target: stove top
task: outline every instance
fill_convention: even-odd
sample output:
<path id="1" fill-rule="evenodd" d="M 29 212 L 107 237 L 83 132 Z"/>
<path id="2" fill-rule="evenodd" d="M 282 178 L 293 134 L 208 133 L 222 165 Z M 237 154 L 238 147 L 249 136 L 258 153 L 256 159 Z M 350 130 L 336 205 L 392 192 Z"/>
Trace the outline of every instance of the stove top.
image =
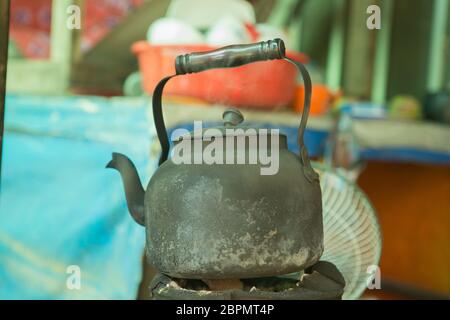
<path id="1" fill-rule="evenodd" d="M 268 299 L 275 300 L 318 300 L 341 299 L 345 285 L 345 281 L 342 275 L 339 271 L 332 263 L 324 261 L 320 261 L 302 273 L 281 276 L 234 280 L 229 283 L 233 283 L 235 288 L 224 290 L 213 290 L 207 285 L 208 281 L 197 280 L 193 279 L 182 279 L 172 278 L 161 273 L 155 276 L 150 285 L 150 295 L 151 299 L 160 300 L 176 300 L 180 299 L 199 300 L 264 300 Z"/>

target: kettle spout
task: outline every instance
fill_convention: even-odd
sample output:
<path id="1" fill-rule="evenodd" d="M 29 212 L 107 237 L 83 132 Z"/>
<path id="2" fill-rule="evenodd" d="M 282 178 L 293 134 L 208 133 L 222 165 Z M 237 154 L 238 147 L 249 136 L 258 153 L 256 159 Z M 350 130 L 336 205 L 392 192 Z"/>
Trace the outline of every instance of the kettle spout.
<path id="1" fill-rule="evenodd" d="M 124 155 L 119 153 L 112 153 L 112 159 L 106 166 L 106 168 L 112 168 L 118 170 L 122 178 L 123 183 L 125 191 L 126 198 L 129 211 L 134 220 L 141 225 L 144 225 L 145 216 L 144 213 L 144 198 L 145 192 L 140 181 L 136 168 L 130 159 Z"/>

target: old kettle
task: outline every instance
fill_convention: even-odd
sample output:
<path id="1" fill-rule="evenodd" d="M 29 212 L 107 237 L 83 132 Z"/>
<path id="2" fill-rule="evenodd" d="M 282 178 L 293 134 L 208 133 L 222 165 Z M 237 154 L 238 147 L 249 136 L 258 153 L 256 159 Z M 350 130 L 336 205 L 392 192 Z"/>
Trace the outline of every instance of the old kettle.
<path id="1" fill-rule="evenodd" d="M 229 46 L 209 52 L 194 53 L 178 56 L 175 62 L 176 74 L 165 78 L 156 86 L 153 96 L 153 114 L 158 136 L 162 149 L 159 167 L 151 178 L 146 190 L 142 187 L 135 167 L 129 158 L 116 152 L 106 167 L 118 170 L 122 177 L 129 211 L 136 222 L 146 227 L 147 255 L 149 262 L 161 272 L 173 277 L 197 279 L 227 279 L 260 277 L 290 273 L 303 270 L 318 261 L 323 251 L 323 230 L 321 192 L 318 176 L 311 166 L 303 140 L 308 115 L 311 92 L 311 82 L 307 71 L 303 65 L 286 57 L 284 44 L 281 38 L 252 44 Z M 217 68 L 236 67 L 253 62 L 273 59 L 283 59 L 297 66 L 303 78 L 306 93 L 303 112 L 299 127 L 298 138 L 300 153 L 296 154 L 288 150 L 286 136 L 280 134 L 278 143 L 263 143 L 263 132 L 256 128 L 252 131 L 257 151 L 277 152 L 279 164 L 276 174 L 261 175 L 262 162 L 244 164 L 198 163 L 180 163 L 168 157 L 170 146 L 162 114 L 161 98 L 164 86 L 171 77 Z M 190 156 L 193 158 L 212 143 L 227 139 L 235 140 L 236 144 L 215 151 L 226 157 L 238 151 L 237 142 L 248 127 L 242 126 L 243 117 L 238 110 L 227 110 L 224 114 L 224 125 L 216 128 L 216 135 L 213 140 L 202 132 L 193 132 L 175 141 L 174 149 L 181 141 L 201 145 L 201 150 L 192 147 Z M 243 129 L 232 131 L 231 138 L 227 133 L 229 129 Z M 244 151 L 250 151 L 248 146 L 244 146 Z"/>

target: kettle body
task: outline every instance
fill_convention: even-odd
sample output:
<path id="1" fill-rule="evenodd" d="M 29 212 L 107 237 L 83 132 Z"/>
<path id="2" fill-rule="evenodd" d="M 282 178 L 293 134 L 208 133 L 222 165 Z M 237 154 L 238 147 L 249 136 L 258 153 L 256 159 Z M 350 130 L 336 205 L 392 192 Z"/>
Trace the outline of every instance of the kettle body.
<path id="1" fill-rule="evenodd" d="M 231 165 L 210 165 L 176 164 L 170 159 L 161 165 L 150 180 L 145 197 L 145 217 L 147 232 L 147 253 L 149 260 L 158 270 L 173 277 L 213 279 L 248 278 L 290 273 L 304 269 L 319 260 L 323 250 L 323 232 L 320 184 L 318 178 L 310 182 L 306 180 L 299 157 L 285 148 L 280 148 L 279 159 L 280 166 L 276 175 L 261 175 L 261 164 Z"/>

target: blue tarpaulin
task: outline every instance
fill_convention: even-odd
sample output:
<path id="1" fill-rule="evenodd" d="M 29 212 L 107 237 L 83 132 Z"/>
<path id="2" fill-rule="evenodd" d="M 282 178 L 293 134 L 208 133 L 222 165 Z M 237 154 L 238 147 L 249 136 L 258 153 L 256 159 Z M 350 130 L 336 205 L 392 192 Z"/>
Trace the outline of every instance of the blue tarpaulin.
<path id="1" fill-rule="evenodd" d="M 147 99 L 68 98 L 56 98 L 8 96 L 6 102 L 6 113 L 3 168 L 0 204 L 0 299 L 69 299 L 73 298 L 94 299 L 135 299 L 142 274 L 141 264 L 145 241 L 144 229 L 133 221 L 127 211 L 122 184 L 117 172 L 105 169 L 105 164 L 110 160 L 112 151 L 120 151 L 132 157 L 145 183 L 154 164 L 149 162 L 150 127 L 146 116 L 148 103 Z M 80 289 L 73 285 L 73 276 L 79 276 Z M 74 274 L 72 265 L 81 271 Z"/>

